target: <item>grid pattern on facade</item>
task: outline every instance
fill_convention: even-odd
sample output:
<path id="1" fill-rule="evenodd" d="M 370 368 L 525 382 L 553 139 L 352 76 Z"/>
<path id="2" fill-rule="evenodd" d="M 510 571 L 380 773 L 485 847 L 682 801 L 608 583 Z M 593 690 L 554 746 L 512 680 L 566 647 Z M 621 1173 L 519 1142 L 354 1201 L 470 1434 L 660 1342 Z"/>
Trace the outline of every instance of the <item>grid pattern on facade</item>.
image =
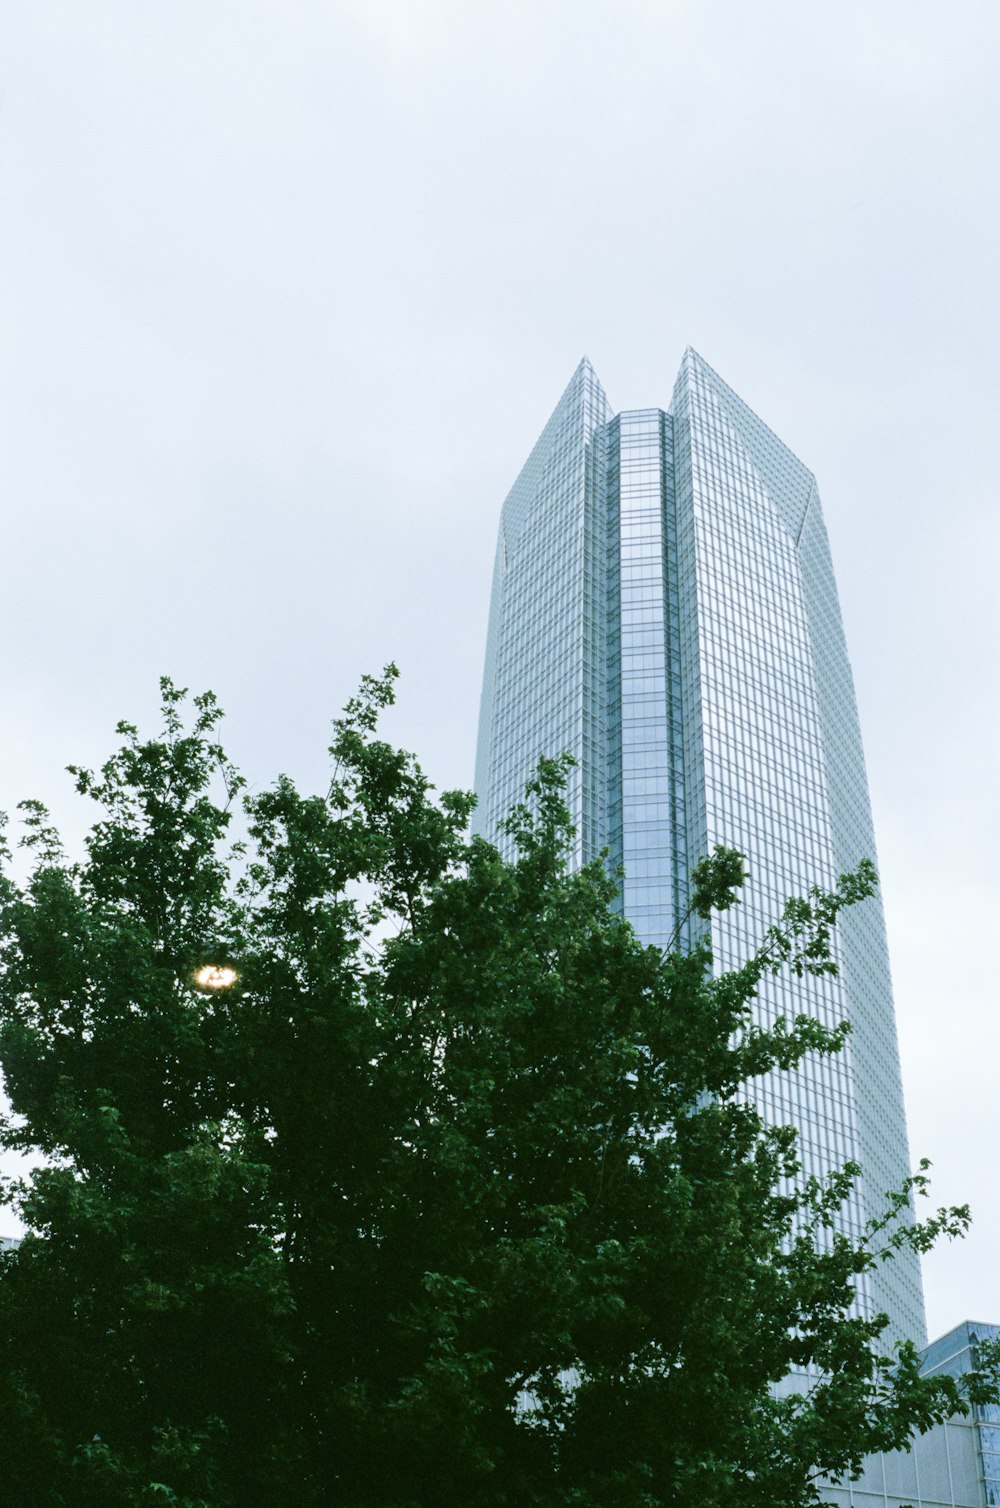
<path id="1" fill-rule="evenodd" d="M 588 574 L 592 572 L 593 542 L 587 539 L 588 452 L 596 429 L 610 418 L 608 402 L 588 362 L 579 367 L 503 507 L 498 545 L 477 758 L 477 830 L 496 838 L 498 823 L 518 801 L 541 756 L 571 752 L 578 758 L 568 786 L 569 805 L 578 833 L 576 861 L 598 852 L 604 836 L 594 829 L 601 815 L 594 793 L 596 760 L 588 758 L 585 776 L 582 757 L 585 731 L 591 747 L 595 721 L 603 727 L 603 682 L 593 685 L 594 656 L 603 653 L 603 620 L 599 626 L 599 645 L 592 643 L 596 616 Z"/>
<path id="2" fill-rule="evenodd" d="M 741 904 L 712 924 L 716 968 L 734 967 L 755 948 L 789 896 L 826 883 L 874 851 L 861 744 L 825 531 L 813 476 L 693 351 L 685 354 L 669 414 L 652 408 L 614 418 L 590 365 L 582 362 L 505 505 L 498 548 L 477 768 L 481 831 L 492 838 L 541 756 L 569 752 L 579 762 L 568 793 L 580 834 L 577 862 L 608 848 L 612 864 L 624 867 L 621 906 L 644 941 L 664 945 L 683 909 L 690 864 L 721 842 L 747 853 L 752 873 Z M 846 1212 L 847 1227 L 856 1235 L 886 1189 L 898 1186 L 909 1165 L 881 905 L 876 899 L 850 912 L 839 935 L 839 978 L 768 981 L 757 1006 L 762 1020 L 805 1012 L 832 1026 L 846 1014 L 854 1031 L 845 1053 L 809 1061 L 795 1074 L 775 1073 L 755 1086 L 754 1099 L 769 1122 L 797 1125 L 805 1172 L 821 1174 L 851 1158 L 861 1161 L 867 1180 Z M 923 1310 L 917 1261 L 901 1254 L 860 1297 L 863 1306 L 890 1312 L 899 1332 L 923 1341 Z"/>
<path id="3" fill-rule="evenodd" d="M 860 1155 L 866 1173 L 871 1215 L 877 1212 L 882 1194 L 901 1185 L 909 1172 L 905 1113 L 897 1047 L 891 978 L 881 902 L 873 900 L 847 910 L 840 926 L 843 981 L 851 1019 Z M 877 858 L 858 718 L 825 527 L 816 497 L 804 520 L 798 544 L 816 671 L 837 872 L 853 868 L 862 857 Z M 918 1258 L 913 1252 L 902 1251 L 872 1277 L 875 1306 L 891 1315 L 901 1334 L 922 1344 L 927 1336 Z"/>
<path id="4" fill-rule="evenodd" d="M 1000 1326 L 968 1321 L 954 1328 L 925 1349 L 922 1371 L 927 1375 L 943 1372 L 953 1376 L 960 1376 L 979 1367 L 978 1347 L 981 1341 L 995 1341 L 1000 1335 Z M 973 1405 L 970 1423 L 975 1443 L 975 1476 L 980 1495 L 977 1501 L 989 1508 L 1000 1508 L 1000 1406 L 987 1404 Z"/>
<path id="5" fill-rule="evenodd" d="M 687 360 L 696 383 L 709 392 L 747 466 L 754 472 L 794 548 L 793 571 L 805 626 L 821 761 L 820 770 L 831 847 L 832 877 L 856 866 L 860 858 L 876 856 L 861 739 L 832 566 L 815 478 L 709 367 L 692 353 Z M 838 929 L 840 1007 L 852 1022 L 850 1083 L 858 1158 L 865 1171 L 863 1215 L 880 1214 L 886 1191 L 900 1187 L 909 1172 L 905 1121 L 890 976 L 881 905 L 877 899 L 847 910 Z M 926 1337 L 918 1258 L 906 1250 L 872 1276 L 872 1306 L 893 1316 L 896 1334 L 923 1343 Z M 782 600 L 789 602 L 787 583 L 781 585 Z"/>
<path id="6" fill-rule="evenodd" d="M 738 907 L 712 920 L 713 953 L 718 969 L 735 967 L 757 947 L 789 896 L 804 893 L 812 883 L 831 884 L 835 877 L 830 816 L 813 660 L 795 543 L 719 399 L 710 370 L 691 354 L 682 368 L 674 403 L 675 425 L 690 429 L 690 494 L 678 502 L 693 513 L 696 540 L 707 849 L 720 842 L 748 854 L 751 874 Z M 797 1125 L 804 1172 L 816 1176 L 859 1155 L 850 1046 L 836 1057 L 809 1057 L 795 1073 L 773 1073 L 752 1086 L 753 1099 L 769 1123 Z M 804 1012 L 833 1027 L 846 1012 L 840 980 L 828 978 L 794 980 L 781 976 L 765 981 L 755 1009 L 762 1020 Z M 844 1211 L 846 1228 L 859 1235 L 865 1211 L 859 1197 Z"/>
<path id="7" fill-rule="evenodd" d="M 611 423 L 607 445 L 608 589 L 608 843 L 612 864 L 625 870 L 619 902 L 642 940 L 666 948 L 682 912 L 687 885 L 680 680 L 677 650 L 678 607 L 671 422 L 661 410 L 626 413 Z"/>

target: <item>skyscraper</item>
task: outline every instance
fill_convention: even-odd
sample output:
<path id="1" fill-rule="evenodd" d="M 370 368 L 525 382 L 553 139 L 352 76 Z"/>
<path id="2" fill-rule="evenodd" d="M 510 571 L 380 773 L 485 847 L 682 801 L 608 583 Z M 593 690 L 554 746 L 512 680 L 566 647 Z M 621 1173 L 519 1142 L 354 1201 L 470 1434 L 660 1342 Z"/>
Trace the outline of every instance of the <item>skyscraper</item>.
<path id="1" fill-rule="evenodd" d="M 691 865 L 718 844 L 739 848 L 749 858 L 750 878 L 740 905 L 711 922 L 716 967 L 735 966 L 754 949 L 788 897 L 833 881 L 875 848 L 854 695 L 819 496 L 813 475 L 694 351 L 687 350 L 669 407 L 614 414 L 590 363 L 582 360 L 503 506 L 492 591 L 476 770 L 479 830 L 496 840 L 498 822 L 518 799 L 540 756 L 569 751 L 577 761 L 568 789 L 580 863 L 606 849 L 625 875 L 619 903 L 643 940 L 664 946 L 683 915 Z M 768 980 L 756 1004 L 762 1019 L 805 1012 L 830 1025 L 846 1016 L 853 1027 L 845 1052 L 764 1079 L 753 1092 L 765 1119 L 798 1126 L 804 1172 L 819 1175 L 854 1158 L 864 1172 L 844 1221 L 854 1235 L 910 1171 L 882 909 L 876 897 L 846 912 L 837 936 L 839 977 Z M 859 1302 L 890 1314 L 895 1334 L 926 1341 L 918 1259 L 903 1252 L 875 1275 Z"/>

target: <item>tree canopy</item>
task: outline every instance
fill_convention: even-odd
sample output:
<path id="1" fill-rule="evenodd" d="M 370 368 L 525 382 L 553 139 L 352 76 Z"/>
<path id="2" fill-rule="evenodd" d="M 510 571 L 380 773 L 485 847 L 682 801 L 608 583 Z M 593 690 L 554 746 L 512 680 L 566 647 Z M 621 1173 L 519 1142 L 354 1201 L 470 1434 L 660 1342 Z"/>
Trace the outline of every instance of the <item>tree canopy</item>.
<path id="1" fill-rule="evenodd" d="M 867 1451 L 890 1448 L 991 1390 L 989 1377 L 922 1379 L 913 1347 L 885 1354 L 885 1316 L 862 1317 L 853 1302 L 857 1279 L 907 1241 L 919 1247 L 965 1228 L 964 1209 L 900 1222 L 911 1188 L 887 1192 L 885 1216 L 853 1243 L 836 1219 L 858 1169 L 834 1169 L 824 1184 L 801 1178 L 793 1128 L 765 1126 L 745 1093 L 754 1076 L 841 1048 L 844 1034 L 805 1018 L 754 1025 L 754 993 L 769 970 L 830 971 L 830 928 L 875 882 L 870 866 L 793 902 L 740 970 L 715 977 L 706 938 L 666 955 L 643 945 L 611 908 L 616 883 L 601 860 L 571 873 L 563 763 L 545 760 L 508 824 L 515 860 L 467 833 L 471 796 L 433 791 L 414 759 L 378 738 L 378 714 L 392 698 L 393 667 L 364 683 L 335 726 L 329 792 L 303 796 L 287 778 L 252 795 L 218 743 L 216 701 L 163 684 L 164 731 L 151 740 L 123 722 L 121 747 L 98 773 L 71 767 L 78 791 L 98 807 L 83 859 L 70 862 L 37 803 L 22 806 L 31 874 L 20 884 L 7 861 L 0 885 L 0 1056 L 10 1105 L 2 1145 L 42 1159 L 37 1171 L 5 1190 L 29 1234 L 0 1261 L 0 1456 L 8 1508 L 116 1505 L 557 1508 L 807 1508 L 818 1473 L 850 1474 Z M 690 905 L 698 918 L 737 902 L 744 860 L 722 849 L 696 867 Z M 812 1372 L 810 1389 L 778 1397 L 773 1386 L 795 1369 Z"/>

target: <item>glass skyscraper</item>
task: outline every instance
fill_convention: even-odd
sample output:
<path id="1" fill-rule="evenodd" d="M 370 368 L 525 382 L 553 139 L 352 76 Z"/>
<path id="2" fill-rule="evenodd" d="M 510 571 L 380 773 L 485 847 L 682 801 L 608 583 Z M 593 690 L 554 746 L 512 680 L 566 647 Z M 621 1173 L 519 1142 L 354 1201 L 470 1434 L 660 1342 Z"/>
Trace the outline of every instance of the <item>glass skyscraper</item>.
<path id="1" fill-rule="evenodd" d="M 614 414 L 589 361 L 581 362 L 503 506 L 493 583 L 477 757 L 478 828 L 493 840 L 541 755 L 575 755 L 569 793 L 581 863 L 606 849 L 625 872 L 620 905 L 643 940 L 663 947 L 684 913 L 691 865 L 720 843 L 747 854 L 751 874 L 740 905 L 711 922 L 716 967 L 736 966 L 756 947 L 788 897 L 827 884 L 875 850 L 852 681 L 818 492 L 813 475 L 702 359 L 686 351 L 669 407 Z M 853 1027 L 845 1051 L 766 1078 L 752 1092 L 767 1120 L 797 1125 L 805 1174 L 821 1174 L 854 1158 L 864 1173 L 844 1222 L 855 1235 L 910 1172 L 882 907 L 876 897 L 846 912 L 837 934 L 838 977 L 767 980 L 756 1005 L 762 1019 L 805 1012 L 831 1025 L 846 1016 Z M 895 1333 L 925 1344 L 924 1311 L 917 1258 L 907 1251 L 875 1273 L 859 1302 L 891 1316 Z"/>

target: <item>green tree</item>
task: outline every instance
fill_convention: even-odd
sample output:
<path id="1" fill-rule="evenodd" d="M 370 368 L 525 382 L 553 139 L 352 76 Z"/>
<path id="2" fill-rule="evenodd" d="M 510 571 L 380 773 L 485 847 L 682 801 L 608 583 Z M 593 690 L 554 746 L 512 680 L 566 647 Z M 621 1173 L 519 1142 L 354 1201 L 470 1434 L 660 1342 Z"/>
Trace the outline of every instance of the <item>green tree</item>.
<path id="1" fill-rule="evenodd" d="M 849 1473 L 869 1450 L 893 1447 L 966 1403 L 952 1378 L 920 1379 L 914 1350 L 883 1354 L 884 1320 L 852 1313 L 855 1281 L 900 1246 L 962 1231 L 967 1212 L 943 1210 L 921 1225 L 898 1220 L 910 1191 L 898 1190 L 860 1243 L 839 1233 L 836 1216 L 858 1170 L 848 1166 L 822 1184 L 800 1180 L 794 1131 L 765 1126 L 742 1092 L 754 1076 L 841 1048 L 843 1036 L 805 1018 L 754 1026 L 751 1002 L 768 971 L 831 971 L 829 936 L 840 909 L 871 892 L 870 866 L 790 906 L 742 969 L 714 978 L 706 942 L 661 956 L 609 911 L 615 885 L 600 862 L 569 874 L 563 764 L 545 761 L 509 824 L 516 861 L 466 833 L 471 797 L 434 794 L 414 760 L 375 736 L 396 671 L 366 681 L 335 727 L 333 781 L 326 796 L 301 796 L 289 780 L 251 796 L 217 744 L 218 706 L 163 683 L 165 731 L 150 742 L 122 723 L 123 745 L 98 774 L 73 768 L 78 790 L 100 808 L 82 862 L 67 862 L 40 806 L 23 807 L 31 878 L 0 880 L 0 1055 L 11 1105 L 2 1143 L 44 1161 L 6 1193 L 31 1232 L 0 1264 L 0 1455 L 6 1506 L 171 1504 L 207 1508 L 289 1505 L 634 1508 L 657 1505 L 805 1508 L 817 1472 Z M 743 859 L 722 850 L 697 867 L 691 907 L 699 917 L 737 901 Z M 809 1393 L 775 1399 L 770 1385 L 805 1365 L 818 1377 Z M 241 811 L 245 837 L 234 844 L 227 828 Z"/>

